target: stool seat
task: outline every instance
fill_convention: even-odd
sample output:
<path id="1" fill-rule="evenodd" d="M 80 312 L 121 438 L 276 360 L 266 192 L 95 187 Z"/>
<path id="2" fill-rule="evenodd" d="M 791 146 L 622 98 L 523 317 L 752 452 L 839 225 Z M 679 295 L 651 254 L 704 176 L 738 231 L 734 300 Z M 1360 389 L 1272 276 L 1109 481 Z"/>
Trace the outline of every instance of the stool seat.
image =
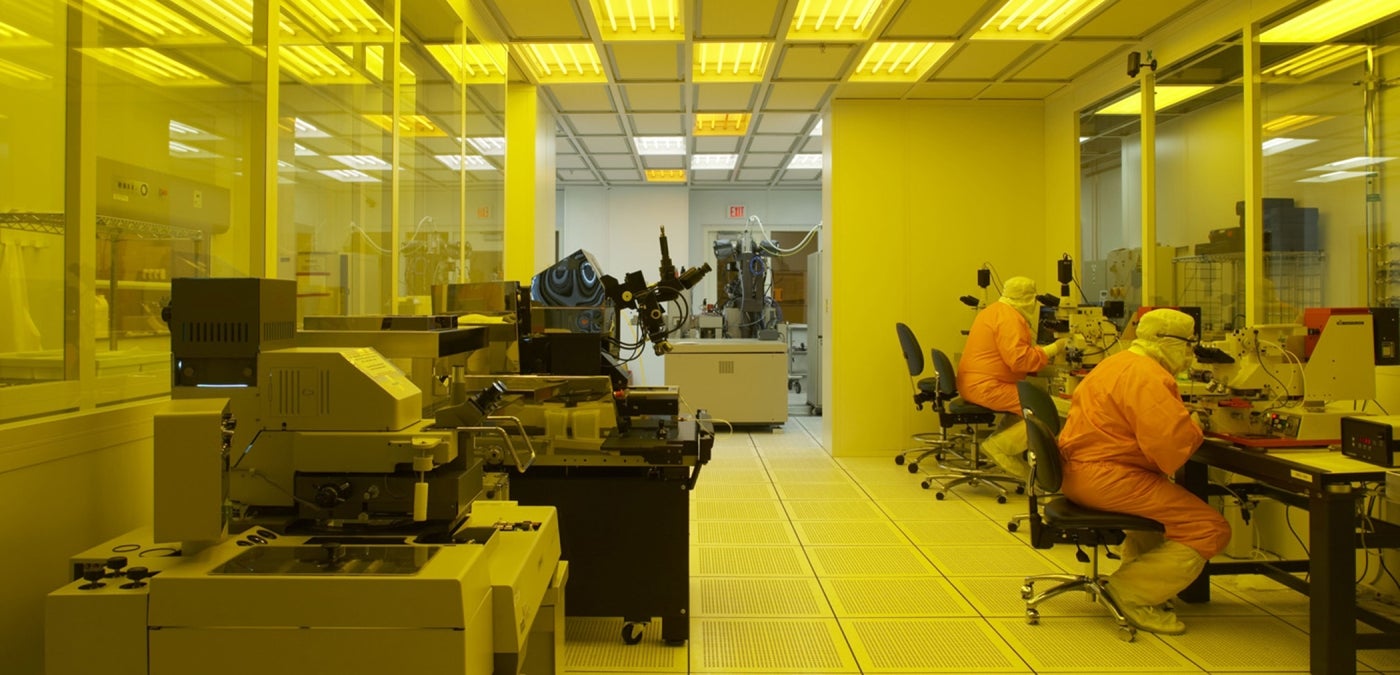
<path id="1" fill-rule="evenodd" d="M 1164 525 L 1154 520 L 1128 514 L 1103 511 L 1081 506 L 1063 497 L 1059 497 L 1041 506 L 1041 514 L 1045 523 L 1052 527 L 1064 529 L 1119 530 L 1134 530 L 1164 532 Z"/>
<path id="2" fill-rule="evenodd" d="M 974 404 L 967 402 L 960 397 L 956 397 L 948 402 L 948 412 L 957 415 L 986 415 L 994 417 L 997 413 L 996 411 Z"/>

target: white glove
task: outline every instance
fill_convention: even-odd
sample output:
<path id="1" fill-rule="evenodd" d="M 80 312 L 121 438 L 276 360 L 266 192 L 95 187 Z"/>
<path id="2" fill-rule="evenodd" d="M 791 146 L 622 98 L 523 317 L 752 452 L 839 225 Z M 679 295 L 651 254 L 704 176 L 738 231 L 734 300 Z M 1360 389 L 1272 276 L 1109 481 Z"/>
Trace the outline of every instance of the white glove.
<path id="1" fill-rule="evenodd" d="M 1205 430 L 1205 425 L 1202 420 L 1200 414 L 1196 411 L 1192 411 L 1189 416 L 1192 423 L 1201 428 Z"/>
<path id="2" fill-rule="evenodd" d="M 1063 337 L 1042 348 L 1046 354 L 1048 358 L 1052 360 L 1056 358 L 1063 349 L 1065 345 L 1066 341 Z"/>

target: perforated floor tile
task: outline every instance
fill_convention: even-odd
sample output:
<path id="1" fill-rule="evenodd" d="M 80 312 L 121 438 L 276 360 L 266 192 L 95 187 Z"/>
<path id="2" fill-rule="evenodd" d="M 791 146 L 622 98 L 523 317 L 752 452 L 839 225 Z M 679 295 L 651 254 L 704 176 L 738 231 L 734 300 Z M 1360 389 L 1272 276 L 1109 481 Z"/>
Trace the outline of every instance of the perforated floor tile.
<path id="1" fill-rule="evenodd" d="M 1021 673 L 1032 672 L 1027 666 L 982 619 L 955 618 L 941 619 L 840 619 L 863 673 Z"/>
<path id="2" fill-rule="evenodd" d="M 1214 587 L 1211 593 L 1211 601 L 1206 603 L 1191 603 L 1179 600 L 1174 602 L 1175 610 L 1179 616 L 1184 618 L 1199 616 L 1261 616 L 1265 614 L 1264 610 L 1229 591 L 1219 587 Z"/>
<path id="3" fill-rule="evenodd" d="M 1186 621 L 1189 632 L 1179 636 L 1161 636 L 1162 640 L 1189 658 L 1198 666 L 1210 672 L 1273 670 L 1307 672 L 1309 668 L 1308 640 L 1305 632 L 1275 617 L 1194 617 Z"/>
<path id="4" fill-rule="evenodd" d="M 958 577 L 948 579 L 976 608 L 983 616 L 1005 618 L 1013 617 L 1024 618 L 1025 605 L 1020 596 L 1022 580 L 1014 577 Z M 1089 596 L 1081 592 L 1073 592 L 1060 595 L 1041 604 L 1039 610 L 1047 623 L 1063 617 L 1100 617 L 1112 625 L 1113 621 L 1107 608 L 1091 600 Z M 1044 581 L 1036 585 L 1037 590 L 1043 590 Z"/>
<path id="5" fill-rule="evenodd" d="M 937 576 L 939 571 L 916 548 L 908 546 L 806 546 L 805 550 L 818 577 L 883 576 Z"/>
<path id="6" fill-rule="evenodd" d="M 1230 592 L 1272 614 L 1280 616 L 1300 615 L 1305 617 L 1309 612 L 1309 600 L 1306 596 L 1266 577 L 1255 575 L 1234 575 L 1230 576 L 1212 577 L 1212 584 L 1226 589 Z"/>
<path id="7" fill-rule="evenodd" d="M 1196 665 L 1153 635 L 1139 631 L 1133 643 L 1120 640 L 1116 623 L 1106 615 L 1102 620 L 1089 618 L 1067 618 L 1043 621 L 1037 625 L 1029 625 L 1022 619 L 990 619 L 991 626 L 1039 673 L 1150 672 L 1190 672 Z"/>
<path id="8" fill-rule="evenodd" d="M 701 577 L 691 579 L 692 615 L 699 617 L 771 617 L 808 618 L 831 617 L 833 613 L 820 585 L 812 578 L 746 578 Z"/>
<path id="9" fill-rule="evenodd" d="M 864 499 L 867 495 L 852 483 L 786 483 L 774 485 L 780 497 L 785 500 L 822 499 Z"/>
<path id="10" fill-rule="evenodd" d="M 947 580 L 934 577 L 852 577 L 820 579 L 837 617 L 977 617 L 977 612 Z"/>
<path id="11" fill-rule="evenodd" d="M 835 619 L 771 619 L 697 618 L 692 620 L 691 669 L 695 672 L 720 673 L 800 673 L 823 672 L 857 673 L 859 669 Z"/>
<path id="12" fill-rule="evenodd" d="M 875 520 L 884 521 L 889 518 L 871 501 L 867 499 L 858 500 L 790 500 L 781 502 L 791 520 L 813 521 L 826 520 Z"/>
<path id="13" fill-rule="evenodd" d="M 781 501 L 775 500 L 706 499 L 696 499 L 691 506 L 691 510 L 697 520 L 786 520 L 787 516 Z"/>
<path id="14" fill-rule="evenodd" d="M 712 521 L 702 520 L 694 523 L 691 534 L 693 544 L 706 545 L 765 545 L 796 544 L 800 543 L 793 531 L 792 526 L 786 521 Z"/>
<path id="15" fill-rule="evenodd" d="M 1018 543 L 1017 539 L 1005 530 L 1005 526 L 986 521 L 909 521 L 898 524 L 900 528 L 908 534 L 915 543 L 922 546 L 927 545 L 1010 545 Z"/>
<path id="16" fill-rule="evenodd" d="M 750 577 L 765 576 L 813 576 L 813 571 L 801 546 L 692 546 L 690 566 L 692 576 L 743 576 Z"/>
<path id="17" fill-rule="evenodd" d="M 898 482 L 862 482 L 861 486 L 869 496 L 879 502 L 890 500 L 934 499 L 934 491 L 920 488 L 918 476 L 908 476 L 906 481 Z"/>
<path id="18" fill-rule="evenodd" d="M 766 469 L 773 471 L 789 470 L 822 469 L 836 470 L 838 466 L 828 457 L 824 455 L 806 454 L 807 455 L 771 456 L 763 456 L 762 461 Z"/>
<path id="19" fill-rule="evenodd" d="M 793 525 L 802 544 L 807 545 L 879 545 L 900 546 L 910 544 L 909 539 L 895 526 L 887 520 L 881 521 L 796 521 Z"/>
<path id="20" fill-rule="evenodd" d="M 642 643 L 627 646 L 622 639 L 623 620 L 618 618 L 566 617 L 565 667 L 568 671 L 621 673 L 648 672 L 687 673 L 687 649 L 668 646 L 661 640 L 661 625 L 658 620 L 644 627 Z"/>
<path id="21" fill-rule="evenodd" d="M 767 472 L 761 468 L 730 468 L 706 467 L 702 472 L 702 478 L 706 481 L 727 484 L 750 483 L 769 483 L 772 479 Z"/>
<path id="22" fill-rule="evenodd" d="M 853 482 L 851 477 L 845 472 L 836 468 L 799 468 L 774 467 L 769 470 L 772 480 L 776 482 L 789 483 L 846 483 Z"/>
<path id="23" fill-rule="evenodd" d="M 776 499 L 777 495 L 771 485 L 758 483 L 750 484 L 727 484 L 707 480 L 707 476 L 702 472 L 695 489 L 692 494 L 699 499 Z"/>
<path id="24" fill-rule="evenodd" d="M 1060 568 L 1035 550 L 1027 546 L 1013 544 L 1007 545 L 972 546 L 920 546 L 922 552 L 932 560 L 942 573 L 950 577 L 971 576 L 985 577 L 989 576 L 1022 577 L 1038 574 L 1062 572 Z"/>
<path id="25" fill-rule="evenodd" d="M 1383 672 L 1400 671 L 1400 649 L 1386 649 L 1376 650 L 1368 649 L 1357 651 L 1359 663 Z M 1309 632 L 1309 616 L 1285 616 L 1279 618 L 1302 631 Z M 1357 621 L 1357 629 L 1359 633 L 1376 633 L 1376 629 Z M 1215 588 L 1211 601 L 1215 602 L 1214 593 L 1220 590 Z"/>
<path id="26" fill-rule="evenodd" d="M 986 515 L 962 500 L 935 500 L 931 498 L 909 500 L 881 500 L 879 505 L 894 521 L 928 520 L 932 521 L 963 520 L 982 521 L 987 519 Z"/>

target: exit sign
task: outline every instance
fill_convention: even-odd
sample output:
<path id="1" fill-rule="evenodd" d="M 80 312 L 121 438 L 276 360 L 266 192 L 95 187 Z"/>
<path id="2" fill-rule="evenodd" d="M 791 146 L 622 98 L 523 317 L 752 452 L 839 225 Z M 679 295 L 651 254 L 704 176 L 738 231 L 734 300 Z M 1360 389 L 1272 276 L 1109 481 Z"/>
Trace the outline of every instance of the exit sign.
<path id="1" fill-rule="evenodd" d="M 480 206 L 477 210 L 477 219 L 486 219 L 490 218 L 490 210 L 489 206 Z"/>
<path id="2" fill-rule="evenodd" d="M 739 205 L 731 205 L 728 209 L 728 217 L 732 219 L 741 219 L 745 217 L 745 206 Z"/>

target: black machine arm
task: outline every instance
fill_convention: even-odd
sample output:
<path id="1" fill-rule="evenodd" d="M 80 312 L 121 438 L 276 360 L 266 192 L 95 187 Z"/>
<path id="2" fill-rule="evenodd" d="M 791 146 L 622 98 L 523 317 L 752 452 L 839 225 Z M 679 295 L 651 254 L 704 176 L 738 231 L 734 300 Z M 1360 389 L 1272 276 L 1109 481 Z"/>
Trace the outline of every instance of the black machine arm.
<path id="1" fill-rule="evenodd" d="M 662 279 L 648 286 L 641 271 L 629 272 L 621 283 L 607 274 L 602 279 L 606 294 L 619 310 L 626 308 L 636 310 L 657 355 L 663 355 L 671 350 L 667 338 L 670 332 L 665 323 L 663 303 L 676 299 L 686 290 L 698 283 L 712 268 L 708 263 L 688 269 L 681 269 L 679 274 L 671 259 L 665 231 L 663 226 L 660 232 L 661 263 L 659 270 Z"/>

